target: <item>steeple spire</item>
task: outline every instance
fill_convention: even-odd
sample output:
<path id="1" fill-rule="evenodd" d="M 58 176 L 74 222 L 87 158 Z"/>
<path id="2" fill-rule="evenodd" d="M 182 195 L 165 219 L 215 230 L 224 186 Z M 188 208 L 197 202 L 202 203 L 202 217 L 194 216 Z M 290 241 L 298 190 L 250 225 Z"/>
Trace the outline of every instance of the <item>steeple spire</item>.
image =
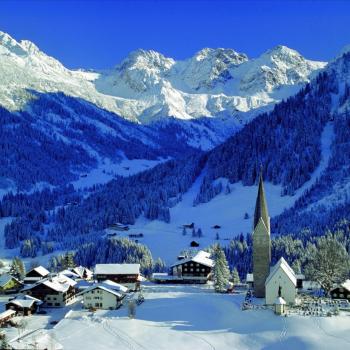
<path id="1" fill-rule="evenodd" d="M 261 217 L 265 225 L 268 230 L 270 225 L 266 199 L 265 197 L 265 193 L 262 174 L 262 168 L 260 171 L 259 182 L 258 193 L 257 197 L 256 202 L 254 217 L 254 225 L 253 230 L 256 227 L 260 219 Z"/>

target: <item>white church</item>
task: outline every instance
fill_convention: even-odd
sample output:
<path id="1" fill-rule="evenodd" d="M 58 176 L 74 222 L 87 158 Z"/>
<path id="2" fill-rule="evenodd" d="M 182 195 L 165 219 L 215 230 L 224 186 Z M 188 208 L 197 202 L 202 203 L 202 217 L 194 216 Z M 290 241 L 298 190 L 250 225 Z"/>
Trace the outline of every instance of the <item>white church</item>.
<path id="1" fill-rule="evenodd" d="M 270 222 L 264 188 L 262 174 L 260 174 L 259 184 L 254 216 L 253 231 L 253 282 L 254 296 L 260 298 L 264 298 L 267 305 L 277 305 L 282 308 L 283 313 L 284 304 L 295 304 L 297 293 L 297 279 L 294 272 L 283 257 L 271 268 L 271 245 Z"/>

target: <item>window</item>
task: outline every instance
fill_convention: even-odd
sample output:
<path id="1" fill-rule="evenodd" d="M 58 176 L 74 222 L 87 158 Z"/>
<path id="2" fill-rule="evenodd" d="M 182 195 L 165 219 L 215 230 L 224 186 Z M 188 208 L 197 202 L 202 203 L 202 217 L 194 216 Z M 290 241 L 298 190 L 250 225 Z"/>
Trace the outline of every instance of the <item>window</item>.
<path id="1" fill-rule="evenodd" d="M 52 303 L 50 302 L 46 304 L 48 304 L 48 306 L 52 306 Z"/>
<path id="2" fill-rule="evenodd" d="M 51 300 L 51 298 L 49 297 L 47 297 L 47 300 Z"/>
<path id="3" fill-rule="evenodd" d="M 190 271 L 193 272 L 193 268 L 191 268 Z"/>
<path id="4" fill-rule="evenodd" d="M 200 270 L 203 272 L 205 272 L 205 269 L 203 268 Z"/>
<path id="5" fill-rule="evenodd" d="M 86 295 L 86 300 L 91 300 L 91 297 L 87 296 Z"/>
<path id="6" fill-rule="evenodd" d="M 196 271 L 199 272 L 201 270 L 198 268 L 196 268 Z"/>
<path id="7" fill-rule="evenodd" d="M 333 293 L 333 297 L 337 297 L 338 296 L 337 293 Z"/>
<path id="8" fill-rule="evenodd" d="M 344 294 L 340 294 L 339 296 L 340 298 L 344 298 Z"/>
<path id="9" fill-rule="evenodd" d="M 55 306 L 60 306 L 60 303 L 55 303 Z"/>
<path id="10" fill-rule="evenodd" d="M 57 298 L 55 297 L 53 297 L 53 300 L 57 300 Z"/>

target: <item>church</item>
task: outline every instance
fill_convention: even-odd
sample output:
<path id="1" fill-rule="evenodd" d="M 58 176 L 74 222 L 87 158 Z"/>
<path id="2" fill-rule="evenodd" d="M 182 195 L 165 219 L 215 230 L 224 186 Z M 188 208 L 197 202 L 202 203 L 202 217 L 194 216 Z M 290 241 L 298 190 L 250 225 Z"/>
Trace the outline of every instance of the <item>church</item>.
<path id="1" fill-rule="evenodd" d="M 271 242 L 270 221 L 264 187 L 262 173 L 260 173 L 257 198 L 255 208 L 253 226 L 253 277 L 253 286 L 254 296 L 258 298 L 265 298 L 265 304 L 274 304 L 276 299 L 281 298 L 288 304 L 294 304 L 296 296 L 296 286 L 297 280 L 294 272 L 283 257 L 278 261 L 276 265 L 271 268 Z"/>

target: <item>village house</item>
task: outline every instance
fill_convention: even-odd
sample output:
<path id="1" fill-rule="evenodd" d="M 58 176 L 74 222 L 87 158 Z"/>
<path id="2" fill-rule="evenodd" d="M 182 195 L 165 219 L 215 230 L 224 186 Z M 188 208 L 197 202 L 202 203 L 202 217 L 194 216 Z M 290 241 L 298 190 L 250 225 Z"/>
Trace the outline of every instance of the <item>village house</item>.
<path id="1" fill-rule="evenodd" d="M 140 264 L 96 264 L 94 272 L 94 278 L 99 282 L 103 281 L 108 280 L 126 285 L 129 289 L 134 290 L 138 290 L 140 287 L 141 276 L 140 273 Z"/>
<path id="2" fill-rule="evenodd" d="M 76 266 L 78 267 L 70 268 L 69 270 L 78 275 L 81 279 L 90 280 L 93 278 L 93 272 L 87 268 L 82 266 Z"/>
<path id="3" fill-rule="evenodd" d="M 277 298 L 282 297 L 287 304 L 295 304 L 296 297 L 297 293 L 297 281 L 296 276 L 294 272 L 282 256 L 279 261 L 272 267 L 269 275 L 265 283 L 265 303 L 269 305 L 273 305 Z"/>
<path id="4" fill-rule="evenodd" d="M 0 276 L 0 294 L 8 294 L 16 292 L 22 288 L 23 286 L 23 284 L 17 279 L 11 275 L 9 274 L 4 274 Z"/>
<path id="5" fill-rule="evenodd" d="M 76 294 L 75 281 L 66 276 L 61 274 L 56 274 L 58 275 L 48 277 L 37 282 L 35 284 L 29 285 L 22 289 L 22 293 L 32 296 L 44 302 L 43 306 L 48 307 L 62 307 L 73 302 L 75 299 Z"/>
<path id="6" fill-rule="evenodd" d="M 71 270 L 67 269 L 66 270 L 60 271 L 60 274 L 64 275 L 74 280 L 76 280 L 81 279 L 80 275 L 77 274 Z"/>
<path id="7" fill-rule="evenodd" d="M 47 269 L 42 266 L 38 266 L 38 267 L 33 268 L 27 272 L 25 278 L 24 277 L 24 282 L 25 284 L 29 284 L 34 283 L 41 280 L 42 279 L 47 277 L 50 273 Z"/>
<path id="8" fill-rule="evenodd" d="M 110 310 L 119 308 L 126 293 L 128 289 L 125 287 L 117 284 L 112 281 L 105 281 L 105 282 L 97 284 L 87 288 L 78 294 L 83 296 L 83 300 L 84 308 L 89 308 L 110 309 Z"/>
<path id="9" fill-rule="evenodd" d="M 7 310 L 1 313 L 0 314 L 0 326 L 1 326 L 6 323 L 12 318 L 16 316 L 16 311 L 12 310 Z"/>
<path id="10" fill-rule="evenodd" d="M 44 304 L 43 303 L 42 301 L 36 298 L 32 297 L 28 295 L 18 295 L 5 304 L 6 310 L 12 310 L 16 311 L 16 314 L 19 315 L 28 316 L 33 314 L 36 313 L 40 305 Z"/>
<path id="11" fill-rule="evenodd" d="M 350 280 L 346 280 L 345 282 L 337 286 L 331 290 L 330 294 L 333 299 L 346 299 L 350 301 Z"/>
<path id="12" fill-rule="evenodd" d="M 194 256 L 181 259 L 171 266 L 170 274 L 162 273 L 153 273 L 152 278 L 155 282 L 162 283 L 206 283 L 210 276 L 212 269 L 214 265 L 214 261 L 210 258 L 210 254 L 204 251 L 200 251 Z"/>

